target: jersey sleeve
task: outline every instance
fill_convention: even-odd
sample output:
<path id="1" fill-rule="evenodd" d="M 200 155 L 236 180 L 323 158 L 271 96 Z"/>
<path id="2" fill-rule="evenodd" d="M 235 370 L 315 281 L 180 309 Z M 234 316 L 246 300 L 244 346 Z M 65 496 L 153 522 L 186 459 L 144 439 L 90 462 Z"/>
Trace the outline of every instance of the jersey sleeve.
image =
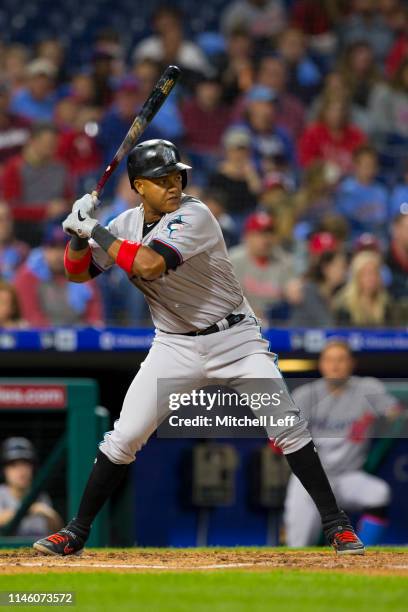
<path id="1" fill-rule="evenodd" d="M 388 393 L 383 382 L 374 378 L 369 377 L 365 378 L 363 387 L 364 391 L 364 398 L 368 404 L 371 411 L 373 413 L 377 416 L 387 416 L 399 403 L 396 398 Z"/>
<path id="2" fill-rule="evenodd" d="M 149 245 L 153 249 L 164 257 L 168 268 L 174 268 L 181 264 L 192 257 L 213 247 L 219 239 L 219 228 L 217 222 L 210 212 L 204 204 L 199 204 L 192 206 L 184 207 L 172 214 Z"/>
<path id="3" fill-rule="evenodd" d="M 10 509 L 10 497 L 8 493 L 7 485 L 2 484 L 4 485 L 0 485 L 0 512 L 6 510 Z"/>
<path id="4" fill-rule="evenodd" d="M 300 410 L 305 420 L 310 421 L 312 414 L 312 406 L 313 408 L 312 399 L 312 390 L 309 384 L 305 384 L 295 388 L 292 392 L 292 397 L 296 405 Z"/>

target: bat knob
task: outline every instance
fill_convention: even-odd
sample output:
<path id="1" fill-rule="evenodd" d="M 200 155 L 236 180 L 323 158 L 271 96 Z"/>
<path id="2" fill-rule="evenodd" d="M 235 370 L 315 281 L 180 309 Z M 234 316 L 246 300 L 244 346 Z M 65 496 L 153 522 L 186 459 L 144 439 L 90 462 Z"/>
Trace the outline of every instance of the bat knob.
<path id="1" fill-rule="evenodd" d="M 99 193 L 97 190 L 93 190 L 91 193 L 91 195 L 93 199 L 95 207 L 95 208 L 99 206 L 100 202 L 99 197 Z"/>
<path id="2" fill-rule="evenodd" d="M 181 70 L 175 65 L 171 65 L 166 69 L 165 74 L 166 78 L 172 78 L 177 79 L 181 73 Z"/>

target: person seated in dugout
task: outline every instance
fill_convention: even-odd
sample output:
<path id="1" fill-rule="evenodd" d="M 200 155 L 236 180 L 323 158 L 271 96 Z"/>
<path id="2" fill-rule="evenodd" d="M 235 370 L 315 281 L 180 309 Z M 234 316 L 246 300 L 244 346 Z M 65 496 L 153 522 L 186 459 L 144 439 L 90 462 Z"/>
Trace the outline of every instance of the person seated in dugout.
<path id="1" fill-rule="evenodd" d="M 292 394 L 294 400 L 306 419 L 323 466 L 340 505 L 346 512 L 362 512 L 357 531 L 367 545 L 375 545 L 381 541 L 387 526 L 387 510 L 391 497 L 390 486 L 382 479 L 363 470 L 369 449 L 369 433 L 374 420 L 382 415 L 393 419 L 401 410 L 396 399 L 387 392 L 382 381 L 372 377 L 353 376 L 354 360 L 348 344 L 341 340 L 333 339 L 326 344 L 319 357 L 319 370 L 322 378 L 296 388 Z M 284 518 L 287 544 L 293 548 L 318 544 L 321 532 L 318 514 L 309 495 L 293 474 L 289 481 L 285 503 Z"/>
<path id="2" fill-rule="evenodd" d="M 37 464 L 37 454 L 31 442 L 23 437 L 11 437 L 4 440 L 1 449 L 1 461 L 4 478 L 4 484 L 0 484 L 0 528 L 5 527 L 14 517 L 23 499 L 30 489 L 33 479 L 35 468 Z M 31 537 L 41 536 L 47 534 L 49 530 L 59 529 L 63 524 L 60 515 L 53 509 L 51 499 L 47 493 L 41 492 L 29 509 L 12 535 Z"/>

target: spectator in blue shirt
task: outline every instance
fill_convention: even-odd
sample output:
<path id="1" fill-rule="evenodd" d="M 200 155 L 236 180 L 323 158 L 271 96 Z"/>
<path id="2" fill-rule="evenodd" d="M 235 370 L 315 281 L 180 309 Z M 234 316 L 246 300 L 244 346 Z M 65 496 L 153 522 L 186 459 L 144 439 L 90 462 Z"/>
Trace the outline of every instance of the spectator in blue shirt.
<path id="1" fill-rule="evenodd" d="M 378 158 L 376 150 L 366 144 L 357 149 L 353 155 L 354 173 L 346 178 L 340 183 L 336 197 L 337 205 L 337 211 L 346 218 L 350 225 L 352 241 L 364 232 L 372 233 L 385 239 L 385 225 L 388 215 L 388 194 L 386 188 L 375 179 L 378 172 Z"/>
<path id="2" fill-rule="evenodd" d="M 264 158 L 272 158 L 281 160 L 290 165 L 295 165 L 295 155 L 294 144 L 286 129 L 277 124 L 277 107 L 278 97 L 273 90 L 262 85 L 256 85 L 251 88 L 246 97 L 246 106 L 244 127 L 248 129 L 251 135 L 251 146 L 253 158 L 257 169 L 261 172 Z"/>
<path id="3" fill-rule="evenodd" d="M 13 221 L 10 208 L 5 201 L 0 201 L 0 279 L 8 281 L 12 281 L 18 267 L 23 263 L 29 252 L 29 247 L 26 243 L 16 239 L 14 232 Z"/>
<path id="4" fill-rule="evenodd" d="M 58 97 L 55 83 L 57 74 L 57 70 L 53 63 L 46 58 L 33 60 L 26 68 L 27 78 L 27 86 L 15 93 L 11 101 L 11 111 L 17 115 L 34 122 L 45 121 L 52 121 L 54 110 Z"/>
<path id="5" fill-rule="evenodd" d="M 287 90 L 293 95 L 300 99 L 302 103 L 309 104 L 319 91 L 321 87 L 322 79 L 322 75 L 320 69 L 308 53 L 307 41 L 304 33 L 299 28 L 291 27 L 284 30 L 279 37 L 277 45 L 277 50 L 278 54 L 286 64 L 288 73 Z"/>

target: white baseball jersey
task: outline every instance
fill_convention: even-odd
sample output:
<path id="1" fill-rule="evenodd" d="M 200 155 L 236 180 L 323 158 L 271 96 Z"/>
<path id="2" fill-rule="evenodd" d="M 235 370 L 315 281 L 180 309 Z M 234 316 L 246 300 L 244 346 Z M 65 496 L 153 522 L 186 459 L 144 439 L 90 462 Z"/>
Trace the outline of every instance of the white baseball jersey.
<path id="1" fill-rule="evenodd" d="M 254 315 L 252 310 L 245 299 L 230 262 L 221 230 L 218 222 L 205 204 L 196 198 L 183 194 L 180 207 L 174 212 L 164 215 L 143 238 L 144 211 L 143 204 L 121 214 L 109 223 L 108 230 L 116 237 L 138 242 L 149 246 L 165 257 L 168 271 L 156 280 L 148 280 L 135 276 L 130 276 L 130 281 L 145 294 L 154 324 L 160 330 L 171 333 L 180 333 L 204 329 L 232 313 L 239 312 L 249 315 Z M 93 262 L 102 270 L 106 270 L 115 263 L 98 244 L 91 240 Z"/>
<path id="2" fill-rule="evenodd" d="M 342 389 L 341 393 L 335 394 L 331 393 L 326 381 L 322 378 L 308 384 L 300 386 L 293 391 L 293 397 L 306 419 L 324 468 L 330 474 L 341 474 L 349 471 L 362 469 L 368 450 L 369 439 L 367 436 L 372 419 L 387 414 L 391 408 L 397 404 L 397 400 L 388 394 L 383 384 L 380 380 L 370 377 L 351 376 Z"/>
<path id="3" fill-rule="evenodd" d="M 27 514 L 22 520 L 16 530 L 15 535 L 23 537 L 28 537 L 39 536 L 43 537 L 49 533 L 48 521 L 47 521 L 46 517 L 38 514 Z M 17 512 L 21 504 L 21 500 L 16 498 L 11 491 L 10 487 L 6 484 L 0 484 L 0 513 L 2 512 L 11 510 Z M 43 492 L 38 495 L 36 501 L 44 504 L 51 508 L 52 508 L 52 503 L 48 494 Z"/>
<path id="4" fill-rule="evenodd" d="M 323 378 L 301 386 L 293 391 L 293 397 L 307 422 L 322 463 L 327 474 L 338 504 L 346 511 L 359 512 L 388 505 L 390 498 L 390 486 L 380 478 L 363 470 L 368 450 L 370 425 L 372 417 L 385 416 L 398 401 L 388 394 L 382 382 L 374 378 L 351 376 L 339 394 L 330 393 L 327 383 Z M 296 547 L 317 545 L 321 532 L 321 521 L 319 513 L 312 499 L 298 479 L 293 474 L 289 481 L 285 503 L 284 520 L 288 545 Z"/>
<path id="5" fill-rule="evenodd" d="M 149 226 L 144 223 L 144 210 L 143 205 L 122 213 L 108 225 L 108 229 L 114 236 L 147 245 L 163 256 L 166 262 L 166 272 L 159 278 L 151 281 L 130 275 L 130 281 L 143 292 L 149 305 L 156 330 L 152 346 L 127 392 L 119 418 L 115 423 L 113 431 L 106 433 L 99 449 L 114 463 L 131 463 L 140 449 L 162 421 L 170 414 L 168 391 L 180 394 L 204 384 L 208 380 L 233 380 L 238 390 L 241 379 L 271 379 L 271 391 L 276 389 L 272 382 L 282 378 L 274 354 L 269 351 L 269 343 L 262 337 L 257 319 L 245 298 L 233 271 L 219 224 L 206 205 L 198 199 L 182 194 L 180 207 Z M 275 407 L 269 408 L 280 421 L 266 428 L 267 434 L 287 453 L 294 452 L 308 443 L 310 439 L 305 423 L 292 399 L 288 395 Z M 232 326 L 211 334 L 195 336 L 183 335 L 187 332 L 204 329 L 226 318 L 230 313 L 247 315 Z M 91 239 L 93 264 L 101 270 L 107 270 L 115 262 Z M 167 394 L 158 394 L 159 379 L 165 379 Z M 288 421 L 279 417 L 289 417 Z"/>

